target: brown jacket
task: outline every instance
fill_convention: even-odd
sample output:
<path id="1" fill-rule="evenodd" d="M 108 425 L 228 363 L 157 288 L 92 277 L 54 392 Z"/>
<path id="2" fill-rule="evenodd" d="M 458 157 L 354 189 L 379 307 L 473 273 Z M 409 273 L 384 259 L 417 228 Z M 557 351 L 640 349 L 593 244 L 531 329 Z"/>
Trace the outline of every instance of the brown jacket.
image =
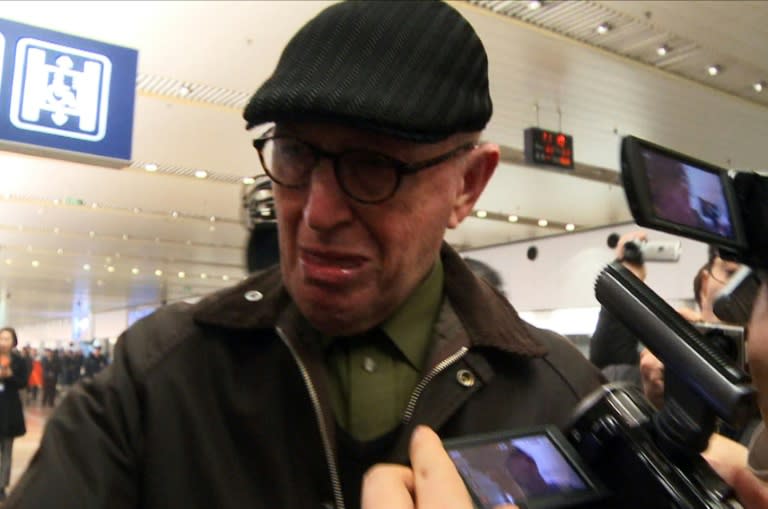
<path id="1" fill-rule="evenodd" d="M 344 493 L 356 493 L 355 487 L 342 487 L 338 470 L 337 442 L 320 347 L 282 286 L 279 271 L 270 271 L 217 293 L 194 305 L 169 305 L 131 327 L 119 338 L 114 363 L 91 381 L 72 390 L 50 420 L 38 454 L 5 505 L 5 509 L 59 509 L 134 508 L 301 509 L 327 507 L 358 507 L 359 499 L 344 500 Z M 445 274 L 445 299 L 436 328 L 429 365 L 408 406 L 391 447 L 380 454 L 380 461 L 406 462 L 408 437 L 415 424 L 428 424 L 445 438 L 540 424 L 564 425 L 576 403 L 600 384 L 599 372 L 569 343 L 557 335 L 526 325 L 502 296 L 472 274 L 454 251 L 445 246 L 442 251 Z"/>

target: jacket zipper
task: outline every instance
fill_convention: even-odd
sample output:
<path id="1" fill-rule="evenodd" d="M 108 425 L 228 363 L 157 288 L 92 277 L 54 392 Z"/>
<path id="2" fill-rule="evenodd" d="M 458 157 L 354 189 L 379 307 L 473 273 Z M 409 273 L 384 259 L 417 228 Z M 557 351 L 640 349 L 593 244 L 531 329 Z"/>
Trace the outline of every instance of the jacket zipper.
<path id="1" fill-rule="evenodd" d="M 407 405 L 403 415 L 403 423 L 407 424 L 411 419 L 418 399 L 428 383 L 438 374 L 457 361 L 467 353 L 468 349 L 467 347 L 461 347 L 459 350 L 436 365 L 416 386 Z"/>
<path id="2" fill-rule="evenodd" d="M 327 462 L 330 474 L 336 509 L 345 509 L 345 508 L 339 475 L 328 435 L 328 431 L 324 421 L 317 392 L 309 376 L 309 374 L 304 364 L 280 327 L 275 327 L 276 332 L 283 342 L 288 348 L 299 368 L 310 397 L 316 416 L 317 421 L 320 431 Z"/>

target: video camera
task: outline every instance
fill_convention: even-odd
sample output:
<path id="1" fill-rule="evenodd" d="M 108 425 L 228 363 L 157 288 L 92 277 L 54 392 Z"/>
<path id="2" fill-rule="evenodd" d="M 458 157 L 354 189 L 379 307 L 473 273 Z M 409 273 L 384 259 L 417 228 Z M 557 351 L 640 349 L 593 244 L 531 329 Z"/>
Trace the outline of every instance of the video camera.
<path id="1" fill-rule="evenodd" d="M 636 386 L 619 383 L 606 385 L 581 402 L 565 431 L 563 445 L 552 430 L 538 433 L 556 445 L 562 460 L 552 461 L 542 454 L 537 466 L 542 470 L 551 469 L 551 464 L 568 464 L 561 472 L 578 472 L 580 482 L 561 482 L 541 496 L 521 485 L 523 497 L 513 501 L 527 507 L 673 508 L 708 509 L 741 507 L 731 489 L 702 458 L 718 419 L 738 429 L 753 415 L 756 395 L 749 376 L 743 369 L 743 351 L 726 352 L 678 313 L 618 261 L 606 267 L 597 278 L 594 292 L 603 306 L 644 342 L 665 365 L 665 402 L 662 410 L 657 411 Z M 732 178 L 726 170 L 632 137 L 624 138 L 621 149 L 622 178 L 630 207 L 637 224 L 717 245 L 723 258 L 738 261 L 759 269 L 768 269 L 768 237 L 763 227 L 768 225 L 768 178 L 756 174 L 738 173 Z M 478 506 L 486 509 L 510 499 L 485 487 L 483 477 L 502 470 L 500 460 L 496 466 L 471 461 L 475 450 L 494 452 L 476 455 L 488 462 L 493 455 L 504 457 L 520 437 L 515 431 L 484 437 L 471 437 L 445 444 Z M 743 280 L 758 288 L 756 275 L 744 273 L 738 277 L 742 291 L 729 294 L 726 310 L 743 317 L 755 293 L 744 295 Z"/>

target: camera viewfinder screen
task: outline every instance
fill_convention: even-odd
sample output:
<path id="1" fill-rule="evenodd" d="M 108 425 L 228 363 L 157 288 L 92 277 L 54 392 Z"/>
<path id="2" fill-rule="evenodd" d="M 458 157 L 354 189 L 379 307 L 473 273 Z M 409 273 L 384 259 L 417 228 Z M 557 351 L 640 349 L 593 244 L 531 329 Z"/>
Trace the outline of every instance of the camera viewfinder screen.
<path id="1" fill-rule="evenodd" d="M 644 148 L 641 152 L 645 163 L 647 183 L 654 214 L 661 219 L 680 225 L 733 240 L 735 236 L 732 220 L 720 174 L 714 171 L 692 166 Z"/>
<path id="2" fill-rule="evenodd" d="M 453 461 L 469 489 L 473 492 L 484 509 L 492 509 L 497 506 L 553 496 L 566 497 L 570 494 L 582 493 L 591 489 L 551 440 L 546 434 L 537 434 L 468 445 L 448 451 Z"/>

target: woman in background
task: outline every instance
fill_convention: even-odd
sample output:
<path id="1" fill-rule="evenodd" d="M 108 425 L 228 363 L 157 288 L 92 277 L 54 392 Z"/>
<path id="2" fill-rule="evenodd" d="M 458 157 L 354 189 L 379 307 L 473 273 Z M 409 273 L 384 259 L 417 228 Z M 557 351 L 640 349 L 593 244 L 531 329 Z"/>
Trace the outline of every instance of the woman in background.
<path id="1" fill-rule="evenodd" d="M 5 327 L 0 330 L 0 500 L 4 500 L 6 496 L 6 490 L 10 482 L 12 455 L 12 446 L 14 438 L 25 434 L 26 430 L 19 391 L 26 386 L 28 375 L 25 361 L 18 352 L 13 349 L 19 344 L 14 328 Z"/>

